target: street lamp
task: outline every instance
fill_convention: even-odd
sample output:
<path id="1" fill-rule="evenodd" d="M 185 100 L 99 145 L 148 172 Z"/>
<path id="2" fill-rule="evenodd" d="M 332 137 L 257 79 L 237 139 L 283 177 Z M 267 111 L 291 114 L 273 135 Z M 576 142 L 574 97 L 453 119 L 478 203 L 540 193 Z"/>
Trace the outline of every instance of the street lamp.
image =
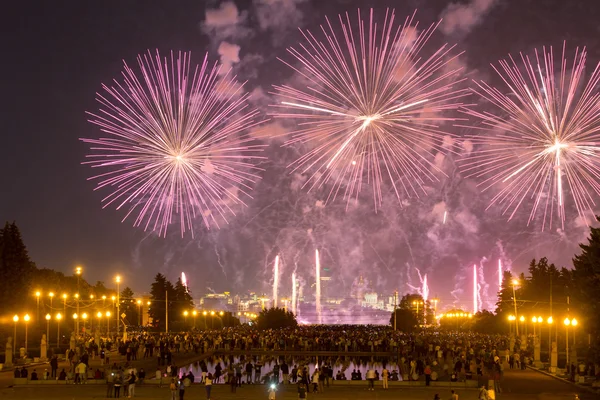
<path id="1" fill-rule="evenodd" d="M 46 314 L 45 318 L 47 322 L 47 343 L 49 344 L 50 342 L 49 327 L 51 316 L 49 313 L 47 314 Z"/>
<path id="2" fill-rule="evenodd" d="M 83 330 L 85 333 L 86 325 L 86 321 L 88 317 L 87 313 L 84 312 L 81 316 L 83 320 Z"/>
<path id="3" fill-rule="evenodd" d="M 80 311 L 79 308 L 79 302 L 80 282 L 80 277 L 82 273 L 82 267 L 78 266 L 77 266 L 75 270 L 75 273 L 77 277 L 77 294 L 75 295 L 76 299 L 76 303 L 77 309 L 76 311 L 78 315 Z M 77 318 L 76 323 L 77 336 L 78 334 L 79 336 L 79 321 Z"/>
<path id="4" fill-rule="evenodd" d="M 214 329 L 214 318 L 215 312 L 213 311 L 210 312 L 211 318 L 211 329 Z"/>
<path id="5" fill-rule="evenodd" d="M 569 334 L 568 336 L 569 331 L 568 328 L 571 323 L 571 321 L 569 318 L 565 318 L 563 322 L 565 326 L 566 334 L 566 370 L 570 372 L 569 355 Z"/>
<path id="6" fill-rule="evenodd" d="M 207 311 L 203 311 L 204 320 L 205 324 L 204 323 L 205 327 L 205 331 L 207 328 L 207 320 L 206 322 Z"/>
<path id="7" fill-rule="evenodd" d="M 76 312 L 78 315 L 80 311 L 79 308 L 79 293 L 77 293 L 75 294 L 76 302 Z M 76 319 L 76 330 L 78 336 L 79 334 L 79 321 L 80 320 Z"/>
<path id="8" fill-rule="evenodd" d="M 193 326 L 195 330 L 196 327 L 196 321 L 197 311 L 195 310 L 192 311 L 193 319 Z"/>
<path id="9" fill-rule="evenodd" d="M 142 325 L 141 320 L 141 308 L 142 302 L 141 300 L 137 300 L 138 308 L 138 326 L 140 326 Z"/>
<path id="10" fill-rule="evenodd" d="M 110 311 L 107 311 L 105 314 L 107 318 L 107 336 L 110 336 L 109 326 L 111 314 Z"/>
<path id="11" fill-rule="evenodd" d="M 25 354 L 27 358 L 27 353 L 28 345 L 27 347 L 28 335 L 28 322 L 30 321 L 30 317 L 27 313 L 24 317 L 25 325 Z"/>
<path id="12" fill-rule="evenodd" d="M 516 316 L 513 315 L 509 315 L 508 317 L 509 323 L 509 331 L 511 334 L 512 330 L 512 321 L 515 321 L 516 320 Z"/>
<path id="13" fill-rule="evenodd" d="M 79 317 L 77 313 L 74 313 L 72 317 L 73 317 L 74 323 L 74 325 L 78 325 L 78 317 Z"/>
<path id="14" fill-rule="evenodd" d="M 513 300 L 515 315 L 515 317 L 518 317 L 517 305 L 516 298 L 516 293 L 515 286 L 519 284 L 519 282 L 517 279 L 513 279 L 512 281 L 513 295 Z M 515 323 L 516 329 L 516 336 L 519 336 L 519 328 L 517 323 Z"/>
<path id="15" fill-rule="evenodd" d="M 17 341 L 16 334 L 17 322 L 19 321 L 19 317 L 18 315 L 14 315 L 13 317 L 14 325 L 14 335 L 13 340 L 14 338 L 13 355 L 13 359 L 14 359 L 16 354 L 15 351 L 17 347 Z"/>
<path id="16" fill-rule="evenodd" d="M 420 320 L 419 309 L 419 305 L 423 305 L 423 302 L 421 301 L 413 301 L 413 303 L 412 304 L 416 306 L 416 312 L 418 322 Z"/>
<path id="17" fill-rule="evenodd" d="M 59 313 L 58 313 L 55 318 L 57 321 L 57 349 L 60 349 L 60 320 L 62 319 L 62 315 Z"/>
<path id="18" fill-rule="evenodd" d="M 117 287 L 117 337 L 119 336 L 120 326 L 119 316 L 120 312 L 120 286 L 121 278 L 118 274 L 115 279 L 116 279 Z"/>
<path id="19" fill-rule="evenodd" d="M 97 332 L 100 332 L 101 330 L 101 323 L 103 315 L 102 312 L 98 311 L 96 315 L 97 315 L 98 321 Z"/>
<path id="20" fill-rule="evenodd" d="M 37 308 L 36 320 L 39 324 L 39 305 L 40 297 L 41 293 L 38 291 L 35 292 Z"/>
<path id="21" fill-rule="evenodd" d="M 437 321 L 437 305 L 439 301 L 439 299 L 438 298 L 434 298 L 430 300 L 432 301 L 434 305 L 434 320 Z"/>
<path id="22" fill-rule="evenodd" d="M 54 293 L 53 292 L 49 292 L 50 302 L 50 312 L 52 312 L 53 302 Z"/>
<path id="23" fill-rule="evenodd" d="M 66 315 L 66 306 L 67 294 L 65 293 L 62 294 L 63 302 L 63 314 Z"/>

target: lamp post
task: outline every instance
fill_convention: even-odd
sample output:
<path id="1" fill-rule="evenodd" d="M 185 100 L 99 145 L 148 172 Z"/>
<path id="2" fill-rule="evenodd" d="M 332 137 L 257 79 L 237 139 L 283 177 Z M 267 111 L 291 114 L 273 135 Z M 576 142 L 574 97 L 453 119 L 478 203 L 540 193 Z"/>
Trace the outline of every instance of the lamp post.
<path id="1" fill-rule="evenodd" d="M 417 319 L 418 323 L 420 319 L 419 310 L 419 305 L 421 305 L 424 303 L 421 301 L 413 301 L 413 305 L 417 306 L 416 307 L 416 311 Z"/>
<path id="2" fill-rule="evenodd" d="M 434 320 L 437 321 L 437 305 L 439 301 L 439 299 L 438 298 L 434 298 L 430 300 L 433 302 L 434 306 Z"/>
<path id="3" fill-rule="evenodd" d="M 28 322 L 30 321 L 30 317 L 27 313 L 23 318 L 25 322 L 25 352 L 27 358 L 28 340 Z"/>
<path id="4" fill-rule="evenodd" d="M 203 311 L 204 320 L 205 324 L 204 323 L 205 327 L 205 331 L 207 328 L 207 323 L 206 319 L 207 315 L 207 311 Z"/>
<path id="5" fill-rule="evenodd" d="M 77 292 L 75 296 L 76 298 L 76 311 L 78 315 L 80 311 L 79 308 L 79 302 L 80 282 L 80 277 L 82 273 L 82 268 L 78 265 L 75 270 L 75 273 L 77 277 Z M 76 319 L 76 327 L 77 335 L 79 335 L 79 321 L 80 320 Z"/>
<path id="6" fill-rule="evenodd" d="M 552 346 L 551 347 L 552 339 L 552 325 L 554 321 L 552 316 L 551 316 L 547 318 L 548 327 L 549 331 L 548 332 L 549 334 L 548 353 L 550 359 Z"/>
<path id="7" fill-rule="evenodd" d="M 516 318 L 518 318 L 517 304 L 516 297 L 516 293 L 515 286 L 519 284 L 519 282 L 517 279 L 513 279 L 512 281 L 513 295 L 513 300 L 515 315 Z M 519 336 L 519 330 L 518 323 L 515 323 L 516 329 L 516 336 Z"/>
<path id="8" fill-rule="evenodd" d="M 187 325 L 187 318 L 188 314 L 189 314 L 187 310 L 183 312 L 184 320 L 184 329 Z"/>
<path id="9" fill-rule="evenodd" d="M 109 329 L 111 315 L 110 311 L 107 311 L 105 314 L 105 315 L 107 319 L 107 336 L 111 337 L 110 336 L 110 327 Z"/>
<path id="10" fill-rule="evenodd" d="M 87 313 L 84 312 L 81 316 L 81 317 L 83 320 L 83 330 L 85 334 L 86 326 L 86 321 L 88 317 Z"/>
<path id="11" fill-rule="evenodd" d="M 54 293 L 53 292 L 49 292 L 50 302 L 50 312 L 52 312 L 53 302 Z"/>
<path id="12" fill-rule="evenodd" d="M 522 324 L 521 327 L 522 329 L 523 327 L 523 325 L 525 321 L 525 317 L 524 316 L 520 316 L 519 319 L 520 323 Z M 527 336 L 527 331 L 525 333 Z M 525 327 L 526 329 L 526 324 Z"/>
<path id="13" fill-rule="evenodd" d="M 17 347 L 17 340 L 16 336 L 17 322 L 19 321 L 19 317 L 18 315 L 14 315 L 13 317 L 14 325 L 14 335 L 13 339 L 14 339 L 13 354 L 13 358 L 14 360 L 16 355 L 15 351 Z"/>
<path id="14" fill-rule="evenodd" d="M 118 274 L 115 279 L 116 279 L 117 287 L 117 333 L 117 337 L 119 336 L 120 326 L 119 316 L 120 314 L 120 286 L 121 278 Z"/>
<path id="15" fill-rule="evenodd" d="M 141 320 L 141 308 L 142 302 L 141 300 L 137 300 L 138 310 L 138 326 L 140 326 L 142 325 Z"/>
<path id="16" fill-rule="evenodd" d="M 57 349 L 60 349 L 60 322 L 62 318 L 62 314 L 58 313 L 55 318 L 57 321 Z"/>
<path id="17" fill-rule="evenodd" d="M 196 327 L 196 321 L 197 311 L 195 310 L 192 311 L 193 319 L 193 326 L 195 330 Z"/>
<path id="18" fill-rule="evenodd" d="M 508 316 L 509 324 L 509 333 L 512 333 L 512 321 L 516 321 L 516 316 L 512 315 L 510 315 Z M 516 323 L 515 324 L 516 326 Z"/>
<path id="19" fill-rule="evenodd" d="M 97 332 L 101 332 L 101 323 L 103 315 L 102 312 L 98 311 L 97 314 L 98 321 Z"/>
<path id="20" fill-rule="evenodd" d="M 72 317 L 73 317 L 74 325 L 75 326 L 77 326 L 78 317 L 79 317 L 77 313 L 74 313 Z"/>
<path id="21" fill-rule="evenodd" d="M 36 321 L 39 325 L 39 309 L 40 297 L 41 293 L 38 291 L 35 292 L 37 308 L 36 319 Z"/>
<path id="22" fill-rule="evenodd" d="M 49 327 L 51 316 L 49 313 L 47 314 L 46 314 L 45 318 L 47 322 L 47 334 L 46 332 L 47 338 L 47 343 L 49 344 L 50 342 Z"/>
<path id="23" fill-rule="evenodd" d="M 569 325 L 571 324 L 571 320 L 569 318 L 565 318 L 563 322 L 565 326 L 566 334 L 566 369 L 568 373 L 570 371 L 569 356 Z"/>
<path id="24" fill-rule="evenodd" d="M 210 312 L 211 318 L 211 330 L 214 329 L 214 318 L 215 312 L 213 311 Z"/>
<path id="25" fill-rule="evenodd" d="M 63 302 L 63 314 L 66 315 L 66 306 L 67 294 L 65 293 L 62 294 Z"/>

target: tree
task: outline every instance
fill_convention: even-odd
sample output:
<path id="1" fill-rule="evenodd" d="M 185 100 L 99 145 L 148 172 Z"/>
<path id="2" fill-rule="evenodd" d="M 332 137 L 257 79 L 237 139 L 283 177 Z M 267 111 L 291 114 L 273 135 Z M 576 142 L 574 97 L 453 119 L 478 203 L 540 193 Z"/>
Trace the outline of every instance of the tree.
<path id="1" fill-rule="evenodd" d="M 591 227 L 587 244 L 580 244 L 581 254 L 577 255 L 573 259 L 573 264 L 574 268 L 572 276 L 574 285 L 576 289 L 573 291 L 582 311 L 581 316 L 585 317 L 583 326 L 595 337 L 594 355 L 596 362 L 600 362 L 600 319 L 600 284 L 600 228 Z M 600 222 L 600 216 L 595 218 Z"/>
<path id="2" fill-rule="evenodd" d="M 173 289 L 174 293 L 173 320 L 178 321 L 184 320 L 183 315 L 185 311 L 191 312 L 194 308 L 193 300 L 189 291 L 183 284 L 179 277 Z"/>
<path id="3" fill-rule="evenodd" d="M 150 291 L 152 302 L 148 312 L 154 327 L 163 330 L 166 328 L 166 298 L 168 292 L 169 294 L 169 303 L 172 303 L 173 297 L 173 289 L 172 285 L 163 274 L 157 273 L 154 281 L 151 286 L 151 291 Z"/>
<path id="4" fill-rule="evenodd" d="M 400 308 L 395 309 L 396 321 L 396 330 L 403 332 L 413 332 L 418 329 L 419 322 L 415 314 L 412 310 L 408 309 Z M 393 328 L 394 324 L 394 312 L 392 312 L 390 319 L 390 324 Z"/>
<path id="5" fill-rule="evenodd" d="M 258 328 L 262 330 L 269 329 L 293 328 L 299 326 L 294 315 L 292 312 L 286 311 L 282 308 L 269 308 L 261 311 L 257 317 L 256 321 Z"/>
<path id="6" fill-rule="evenodd" d="M 139 316 L 138 307 L 133 290 L 127 286 L 121 291 L 120 296 L 120 312 L 126 315 L 125 320 L 128 325 L 139 325 Z"/>
<path id="7" fill-rule="evenodd" d="M 4 228 L 0 230 L 0 303 L 5 310 L 19 310 L 24 304 L 24 299 L 31 299 L 31 282 L 35 269 L 35 265 L 30 259 L 25 245 L 22 239 L 20 231 L 14 222 L 10 225 L 7 221 Z"/>

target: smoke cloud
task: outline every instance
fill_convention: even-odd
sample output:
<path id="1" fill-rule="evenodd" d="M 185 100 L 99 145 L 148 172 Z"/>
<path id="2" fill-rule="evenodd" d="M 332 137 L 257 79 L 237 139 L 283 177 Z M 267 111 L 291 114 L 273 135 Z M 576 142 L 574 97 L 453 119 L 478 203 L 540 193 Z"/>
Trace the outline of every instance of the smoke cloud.
<path id="1" fill-rule="evenodd" d="M 447 35 L 460 34 L 464 35 L 469 33 L 474 27 L 481 23 L 482 20 L 497 3 L 497 0 L 471 0 L 468 4 L 454 3 L 449 4 L 442 12 L 440 16 L 441 20 L 440 30 Z"/>

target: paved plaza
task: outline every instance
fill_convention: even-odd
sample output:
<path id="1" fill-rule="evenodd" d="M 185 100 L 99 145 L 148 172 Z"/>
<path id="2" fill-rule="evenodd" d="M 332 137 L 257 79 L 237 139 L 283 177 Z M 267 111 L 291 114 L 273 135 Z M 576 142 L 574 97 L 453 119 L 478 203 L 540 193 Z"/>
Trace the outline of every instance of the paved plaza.
<path id="1" fill-rule="evenodd" d="M 577 393 L 581 400 L 594 400 L 600 397 L 572 385 L 532 370 L 508 370 L 503 383 L 503 392 L 497 395 L 498 400 L 574 400 Z M 332 386 L 323 393 L 309 395 L 309 399 L 336 400 L 371 400 L 382 399 L 431 400 L 437 392 L 443 400 L 449 400 L 451 395 L 449 387 L 439 387 L 435 388 L 421 387 L 408 388 L 404 387 L 395 387 L 385 390 L 378 388 L 372 392 L 367 390 L 367 382 L 363 386 Z M 3 379 L 0 391 L 0 399 L 5 400 L 85 399 L 106 399 L 106 385 L 35 385 L 12 387 L 4 386 L 9 380 Z M 263 385 L 245 385 L 232 394 L 228 385 L 214 385 L 211 400 L 253 400 L 268 399 L 267 387 Z M 169 389 L 165 387 L 147 386 L 136 387 L 135 399 L 170 399 Z M 202 400 L 206 399 L 204 385 L 196 384 L 186 390 L 185 399 Z M 276 400 L 289 400 L 297 398 L 295 385 L 280 386 Z M 478 389 L 456 389 L 460 400 L 477 400 Z M 5 378 L 8 372 L 0 374 Z"/>

